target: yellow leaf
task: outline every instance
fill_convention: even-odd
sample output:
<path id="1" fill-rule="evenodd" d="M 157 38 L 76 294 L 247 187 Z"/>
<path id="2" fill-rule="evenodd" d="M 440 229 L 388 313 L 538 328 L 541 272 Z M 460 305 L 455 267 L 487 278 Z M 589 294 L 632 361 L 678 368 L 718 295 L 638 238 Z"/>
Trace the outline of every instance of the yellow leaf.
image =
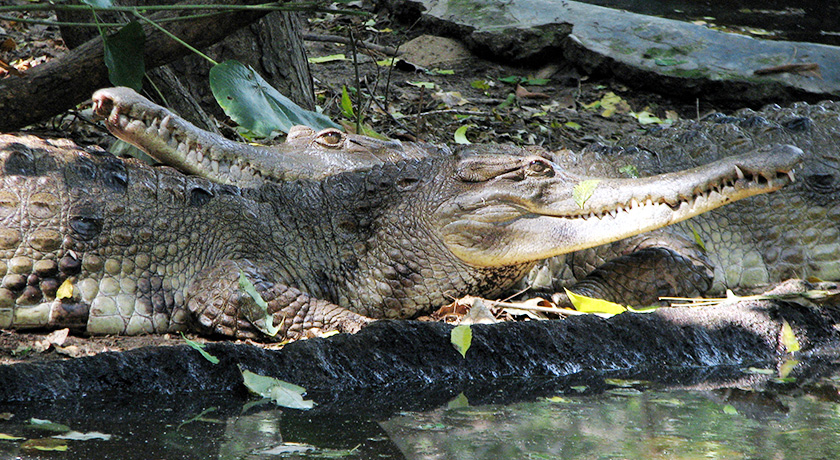
<path id="1" fill-rule="evenodd" d="M 30 439 L 24 442 L 20 446 L 21 449 L 45 451 L 66 451 L 68 448 L 67 442 L 63 440 L 51 438 L 42 438 L 40 439 Z"/>
<path id="2" fill-rule="evenodd" d="M 461 353 L 464 358 L 471 344 L 472 334 L 471 327 L 468 325 L 460 325 L 453 328 L 451 332 L 450 341 L 459 353 Z"/>
<path id="3" fill-rule="evenodd" d="M 582 210 L 585 203 L 593 194 L 600 180 L 593 179 L 591 180 L 584 180 L 574 186 L 572 195 L 575 202 Z"/>
<path id="4" fill-rule="evenodd" d="M 622 313 L 628 310 L 624 306 L 601 299 L 597 299 L 573 293 L 566 288 L 565 291 L 575 309 L 582 312 L 589 313 L 604 313 L 613 315 Z"/>
<path id="5" fill-rule="evenodd" d="M 787 378 L 791 372 L 799 362 L 798 360 L 786 360 L 779 368 L 779 377 L 783 379 Z"/>
<path id="6" fill-rule="evenodd" d="M 475 126 L 471 124 L 461 126 L 455 131 L 454 136 L 455 141 L 457 144 L 464 145 L 471 144 L 471 142 L 467 139 L 466 134 L 467 130 Z"/>
<path id="7" fill-rule="evenodd" d="M 61 285 L 56 292 L 56 299 L 60 300 L 66 298 L 73 298 L 73 286 L 70 278 L 69 278 L 64 280 L 64 281 Z"/>
<path id="8" fill-rule="evenodd" d="M 791 327 L 787 321 L 783 320 L 782 328 L 781 333 L 781 339 L 784 346 L 788 353 L 793 353 L 799 351 L 801 348 L 799 343 Z"/>

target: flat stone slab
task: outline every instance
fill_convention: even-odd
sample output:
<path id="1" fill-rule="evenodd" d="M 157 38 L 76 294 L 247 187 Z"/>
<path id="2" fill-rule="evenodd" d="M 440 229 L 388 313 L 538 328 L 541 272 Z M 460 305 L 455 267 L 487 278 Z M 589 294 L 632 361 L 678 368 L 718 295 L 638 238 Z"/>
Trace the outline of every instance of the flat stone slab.
<path id="1" fill-rule="evenodd" d="M 474 52 L 494 55 L 498 58 L 524 61 L 569 60 L 588 73 L 609 73 L 630 86 L 737 103 L 761 103 L 800 99 L 810 101 L 840 96 L 840 47 L 808 43 L 763 40 L 714 30 L 695 24 L 643 15 L 571 1 L 537 0 L 514 0 L 507 2 L 492 0 L 404 0 L 404 4 L 425 10 L 422 14 L 425 21 L 460 36 Z M 793 64 L 808 65 L 788 72 L 771 72 L 771 68 Z"/>

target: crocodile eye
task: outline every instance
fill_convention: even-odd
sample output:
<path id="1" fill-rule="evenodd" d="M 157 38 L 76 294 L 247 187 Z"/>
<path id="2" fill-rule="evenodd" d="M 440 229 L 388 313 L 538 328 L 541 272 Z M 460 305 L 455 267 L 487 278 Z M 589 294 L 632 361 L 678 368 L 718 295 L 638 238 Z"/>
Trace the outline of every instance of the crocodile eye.
<path id="1" fill-rule="evenodd" d="M 342 143 L 343 139 L 343 134 L 336 129 L 327 129 L 320 132 L 316 138 L 316 142 L 326 147 L 340 147 Z"/>
<path id="2" fill-rule="evenodd" d="M 550 163 L 543 159 L 534 159 L 528 164 L 527 169 L 527 175 L 552 177 L 554 174 L 554 170 Z"/>

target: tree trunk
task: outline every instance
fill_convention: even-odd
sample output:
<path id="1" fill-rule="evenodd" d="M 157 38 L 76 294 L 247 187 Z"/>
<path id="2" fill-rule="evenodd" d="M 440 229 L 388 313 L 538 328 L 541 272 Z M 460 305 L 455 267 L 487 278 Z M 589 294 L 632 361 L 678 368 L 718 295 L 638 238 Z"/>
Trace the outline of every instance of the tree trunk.
<path id="1" fill-rule="evenodd" d="M 0 131 L 11 131 L 60 113 L 87 99 L 98 88 L 111 86 L 103 60 L 103 47 L 101 39 L 97 37 L 86 42 L 64 56 L 28 70 L 24 77 L 9 77 L 0 81 Z M 165 27 L 175 35 L 199 49 L 207 47 L 247 25 L 266 15 L 267 11 L 238 11 L 223 15 L 166 23 Z M 191 53 L 190 51 L 150 25 L 145 25 L 146 40 L 144 56 L 147 70 L 153 69 Z M 303 66 L 307 71 L 306 75 L 294 80 L 302 88 L 310 88 L 302 100 L 304 106 L 311 105 L 312 97 L 311 84 L 303 87 L 301 82 L 308 82 L 308 68 Z M 216 4 L 259 4 L 259 0 L 218 0 Z M 184 16 L 190 12 L 161 12 L 150 17 L 157 20 L 163 17 Z M 277 68 L 287 70 L 294 66 L 271 62 Z M 301 95 L 285 90 L 281 84 L 277 86 L 297 100 Z M 303 52 L 300 45 L 295 53 L 285 52 L 297 56 Z M 267 34 L 266 39 L 275 40 L 277 35 Z M 269 48 L 253 45 L 255 51 Z M 276 79 L 268 79 L 271 83 L 276 85 Z M 202 3 L 195 0 L 183 3 Z M 270 63 L 271 57 L 263 60 Z"/>

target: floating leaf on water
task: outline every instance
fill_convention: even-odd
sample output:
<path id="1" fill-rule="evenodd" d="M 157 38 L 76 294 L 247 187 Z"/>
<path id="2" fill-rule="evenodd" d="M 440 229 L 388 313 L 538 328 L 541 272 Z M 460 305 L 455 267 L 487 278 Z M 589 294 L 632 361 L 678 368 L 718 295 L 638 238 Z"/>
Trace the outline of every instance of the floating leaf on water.
<path id="1" fill-rule="evenodd" d="M 591 197 L 600 181 L 597 179 L 592 179 L 579 182 L 573 189 L 573 198 L 576 204 L 583 210 L 586 201 Z"/>
<path id="2" fill-rule="evenodd" d="M 377 65 L 385 67 L 389 67 L 394 65 L 397 59 L 397 58 L 392 57 L 382 60 L 376 61 Z"/>
<path id="3" fill-rule="evenodd" d="M 468 125 L 464 125 L 455 130 L 454 139 L 457 144 L 466 145 L 472 143 L 467 139 L 466 134 L 467 130 L 474 127 L 475 125 L 470 124 Z"/>
<path id="4" fill-rule="evenodd" d="M 546 398 L 545 399 L 546 402 L 557 403 L 570 403 L 571 401 L 570 399 L 559 396 L 555 396 Z"/>
<path id="5" fill-rule="evenodd" d="M 112 435 L 94 431 L 85 433 L 75 431 L 71 431 L 60 435 L 53 436 L 53 438 L 59 439 L 79 441 L 96 440 L 102 440 L 107 441 L 111 439 Z"/>
<path id="6" fill-rule="evenodd" d="M 648 384 L 651 382 L 642 380 L 628 379 L 606 378 L 604 381 L 606 384 L 621 387 L 632 387 L 638 385 L 644 384 Z"/>
<path id="7" fill-rule="evenodd" d="M 68 450 L 68 446 L 66 440 L 51 438 L 43 438 L 41 439 L 30 439 L 24 442 L 20 445 L 20 449 L 46 451 L 64 451 Z"/>
<path id="8" fill-rule="evenodd" d="M 582 128 L 582 126 L 578 123 L 571 121 L 567 121 L 569 122 L 564 123 L 564 126 L 568 127 L 568 128 L 577 130 Z"/>
<path id="9" fill-rule="evenodd" d="M 431 69 L 428 73 L 436 75 L 454 75 L 455 71 L 450 69 L 445 69 L 433 68 L 435 69 Z"/>
<path id="10" fill-rule="evenodd" d="M 781 331 L 781 340 L 785 348 L 788 353 L 793 353 L 801 350 L 801 348 L 798 340 L 795 335 L 795 334 L 790 325 L 787 321 L 783 319 Z"/>
<path id="11" fill-rule="evenodd" d="M 213 364 L 217 364 L 220 362 L 218 358 L 214 356 L 209 353 L 204 349 L 204 345 L 189 339 L 185 336 L 183 332 L 180 332 L 182 338 L 186 344 L 199 352 L 205 359 Z"/>
<path id="12" fill-rule="evenodd" d="M 472 331 L 470 326 L 466 325 L 458 325 L 451 330 L 450 341 L 458 352 L 465 358 L 467 352 L 470 347 L 472 338 Z"/>
<path id="13" fill-rule="evenodd" d="M 467 398 L 463 393 L 459 393 L 459 395 L 454 398 L 447 403 L 447 409 L 455 409 L 460 408 L 469 407 L 469 402 Z"/>
<path id="14" fill-rule="evenodd" d="M 32 427 L 40 430 L 56 432 L 67 432 L 71 431 L 69 426 L 57 423 L 44 419 L 30 418 L 29 423 Z"/>
<path id="15" fill-rule="evenodd" d="M 290 456 L 294 454 L 302 454 L 307 455 L 305 453 L 317 450 L 315 446 L 303 443 L 286 442 L 264 450 L 254 452 L 259 455 Z"/>
<path id="16" fill-rule="evenodd" d="M 588 386 L 584 385 L 581 385 L 577 386 L 572 386 L 569 388 L 579 393 L 581 393 L 587 390 L 588 388 Z"/>
<path id="17" fill-rule="evenodd" d="M 336 54 L 318 57 L 312 57 L 308 58 L 308 62 L 312 64 L 316 64 L 330 62 L 340 61 L 344 61 L 348 60 L 345 54 L 341 53 L 340 54 Z"/>
<path id="18" fill-rule="evenodd" d="M 62 283 L 56 292 L 56 299 L 60 300 L 66 298 L 73 298 L 73 286 L 71 278 L 66 278 Z"/>
<path id="19" fill-rule="evenodd" d="M 728 415 L 737 415 L 738 413 L 737 409 L 733 406 L 728 404 L 723 406 L 723 412 Z"/>
<path id="20" fill-rule="evenodd" d="M 613 315 L 624 313 L 628 309 L 621 305 L 601 299 L 598 299 L 573 293 L 567 289 L 564 289 L 570 301 L 576 310 L 587 313 L 597 313 Z"/>
<path id="21" fill-rule="evenodd" d="M 316 403 L 311 400 L 304 400 L 302 396 L 306 393 L 306 389 L 297 385 L 272 377 L 264 376 L 251 372 L 240 367 L 240 371 L 243 377 L 243 382 L 249 390 L 258 395 L 272 400 L 279 406 L 295 409 L 306 410 L 311 409 Z"/>
<path id="22" fill-rule="evenodd" d="M 15 436 L 4 433 L 0 433 L 0 440 L 17 441 L 26 439 L 27 438 Z"/>

